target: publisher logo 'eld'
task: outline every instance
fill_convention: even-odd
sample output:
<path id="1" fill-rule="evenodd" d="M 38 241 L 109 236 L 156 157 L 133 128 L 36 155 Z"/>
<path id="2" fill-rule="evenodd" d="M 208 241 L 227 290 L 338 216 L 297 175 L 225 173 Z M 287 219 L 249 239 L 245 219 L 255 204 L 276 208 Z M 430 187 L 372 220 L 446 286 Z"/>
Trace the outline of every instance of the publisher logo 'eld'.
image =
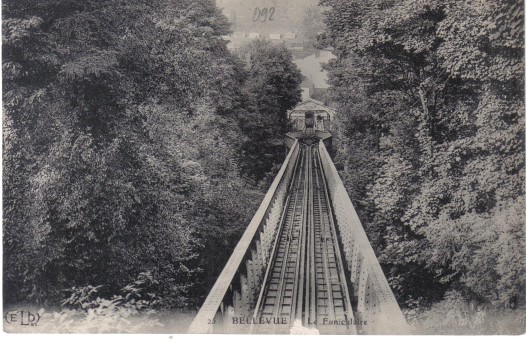
<path id="1" fill-rule="evenodd" d="M 23 310 L 11 310 L 6 312 L 4 316 L 4 320 L 9 324 L 17 324 L 25 326 L 37 326 L 37 324 L 41 318 L 40 313 Z"/>

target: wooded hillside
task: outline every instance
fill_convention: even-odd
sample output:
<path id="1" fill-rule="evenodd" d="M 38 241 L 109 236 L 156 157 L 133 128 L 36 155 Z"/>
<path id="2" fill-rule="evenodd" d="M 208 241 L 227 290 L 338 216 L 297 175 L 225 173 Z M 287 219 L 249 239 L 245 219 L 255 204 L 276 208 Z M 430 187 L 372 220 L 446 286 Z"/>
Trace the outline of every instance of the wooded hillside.
<path id="1" fill-rule="evenodd" d="M 229 52 L 221 36 L 228 33 L 229 25 L 212 0 L 148 1 L 7 0 L 3 2 L 4 205 L 4 304 L 31 303 L 55 307 L 72 292 L 72 287 L 99 286 L 96 296 L 110 297 L 135 280 L 149 278 L 149 292 L 162 300 L 156 304 L 164 308 L 196 307 L 201 303 L 265 194 L 265 179 L 277 166 L 255 164 L 262 156 L 257 144 L 282 137 L 286 122 L 280 117 L 299 100 L 301 77 L 286 49 L 262 44 L 254 45 L 250 64 Z M 268 161 L 281 162 L 285 150 L 275 148 L 265 151 Z M 259 64 L 274 66 L 273 83 L 265 87 L 270 76 Z"/>
<path id="2" fill-rule="evenodd" d="M 483 1 L 448 1 L 418 0 L 388 1 L 322 0 L 322 4 L 328 7 L 325 33 L 320 38 L 321 44 L 333 47 L 337 58 L 328 64 L 333 100 L 338 103 L 337 161 L 349 192 L 401 305 L 413 309 L 421 310 L 446 299 L 450 311 L 456 303 L 466 303 L 473 307 L 512 308 L 525 306 L 525 177 L 524 58 L 523 3 L 517 0 Z"/>

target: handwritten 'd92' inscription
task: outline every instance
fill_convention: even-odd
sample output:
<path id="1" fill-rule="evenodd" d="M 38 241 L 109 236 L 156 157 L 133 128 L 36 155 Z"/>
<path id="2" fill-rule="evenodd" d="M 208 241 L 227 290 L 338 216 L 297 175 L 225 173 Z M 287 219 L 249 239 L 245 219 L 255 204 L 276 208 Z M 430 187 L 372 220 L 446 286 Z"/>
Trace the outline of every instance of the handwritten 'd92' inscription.
<path id="1" fill-rule="evenodd" d="M 272 21 L 274 20 L 275 8 L 273 7 L 260 9 L 259 7 L 256 7 L 254 11 L 252 21 L 254 22 L 259 21 L 261 22 Z"/>

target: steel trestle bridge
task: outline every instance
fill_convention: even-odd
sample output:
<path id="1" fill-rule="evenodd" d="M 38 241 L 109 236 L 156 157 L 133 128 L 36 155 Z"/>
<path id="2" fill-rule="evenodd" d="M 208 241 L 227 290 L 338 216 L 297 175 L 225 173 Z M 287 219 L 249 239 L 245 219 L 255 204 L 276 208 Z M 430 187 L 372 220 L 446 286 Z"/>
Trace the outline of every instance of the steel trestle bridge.
<path id="1" fill-rule="evenodd" d="M 280 170 L 263 201 L 190 327 L 189 333 L 290 333 L 293 327 L 323 334 L 409 334 L 409 329 L 384 275 L 345 189 L 327 150 L 332 137 L 326 132 L 309 129 L 287 134 L 286 141 L 289 152 Z"/>

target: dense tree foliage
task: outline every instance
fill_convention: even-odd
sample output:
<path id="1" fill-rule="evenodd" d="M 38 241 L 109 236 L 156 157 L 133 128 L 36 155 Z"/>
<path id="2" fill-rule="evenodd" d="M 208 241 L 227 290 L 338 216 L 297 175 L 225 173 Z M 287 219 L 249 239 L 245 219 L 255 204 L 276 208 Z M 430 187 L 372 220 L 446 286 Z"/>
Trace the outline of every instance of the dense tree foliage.
<path id="1" fill-rule="evenodd" d="M 320 6 L 313 6 L 307 8 L 301 21 L 298 30 L 300 36 L 302 40 L 302 46 L 305 51 L 311 52 L 315 50 L 318 45 L 318 36 L 323 33 L 325 28 L 324 21 L 323 12 Z"/>
<path id="2" fill-rule="evenodd" d="M 525 189 L 524 128 L 523 3 L 516 0 L 487 1 L 483 0 L 442 2 L 430 0 L 375 1 L 322 0 L 327 7 L 327 29 L 320 42 L 334 47 L 337 58 L 325 66 L 330 74 L 333 98 L 338 103 L 337 162 L 371 240 L 401 303 L 408 307 L 418 307 L 438 301 L 448 294 L 472 303 L 504 307 L 525 305 Z"/>
<path id="3" fill-rule="evenodd" d="M 287 116 L 287 111 L 293 108 L 301 99 L 300 85 L 302 81 L 301 71 L 292 63 L 292 55 L 284 45 L 274 45 L 267 41 L 257 40 L 239 49 L 238 53 L 240 57 L 247 61 L 246 66 L 248 78 L 244 88 L 250 94 L 249 101 L 255 115 L 244 119 L 242 125 L 243 130 L 251 139 L 242 146 L 245 162 L 242 167 L 242 171 L 256 181 L 263 181 L 270 184 L 269 178 L 274 176 L 284 157 L 283 139 L 285 133 L 289 131 Z"/>
<path id="4" fill-rule="evenodd" d="M 4 299 L 7 303 L 25 302 L 57 304 L 61 290 L 74 286 L 105 285 L 98 293 L 109 297 L 144 271 L 157 281 L 155 291 L 169 308 L 198 304 L 250 219 L 263 195 L 263 190 L 251 186 L 257 180 L 241 178 L 241 167 L 249 164 L 238 145 L 254 138 L 242 132 L 252 121 L 270 124 L 267 115 L 277 116 L 291 106 L 296 98 L 278 98 L 276 103 L 271 102 L 286 84 L 294 88 L 298 84 L 281 76 L 282 66 L 290 67 L 290 56 L 283 54 L 283 49 L 267 47 L 267 55 L 252 58 L 252 64 L 268 63 L 277 69 L 269 79 L 257 79 L 263 84 L 248 89 L 248 77 L 258 75 L 258 71 L 231 54 L 220 37 L 228 32 L 228 24 L 212 0 L 139 0 L 125 1 L 107 0 L 87 1 L 65 0 L 8 0 L 3 2 L 4 200 Z M 273 82 L 270 89 L 264 87 L 266 81 Z M 258 160 L 256 150 L 249 159 Z"/>

